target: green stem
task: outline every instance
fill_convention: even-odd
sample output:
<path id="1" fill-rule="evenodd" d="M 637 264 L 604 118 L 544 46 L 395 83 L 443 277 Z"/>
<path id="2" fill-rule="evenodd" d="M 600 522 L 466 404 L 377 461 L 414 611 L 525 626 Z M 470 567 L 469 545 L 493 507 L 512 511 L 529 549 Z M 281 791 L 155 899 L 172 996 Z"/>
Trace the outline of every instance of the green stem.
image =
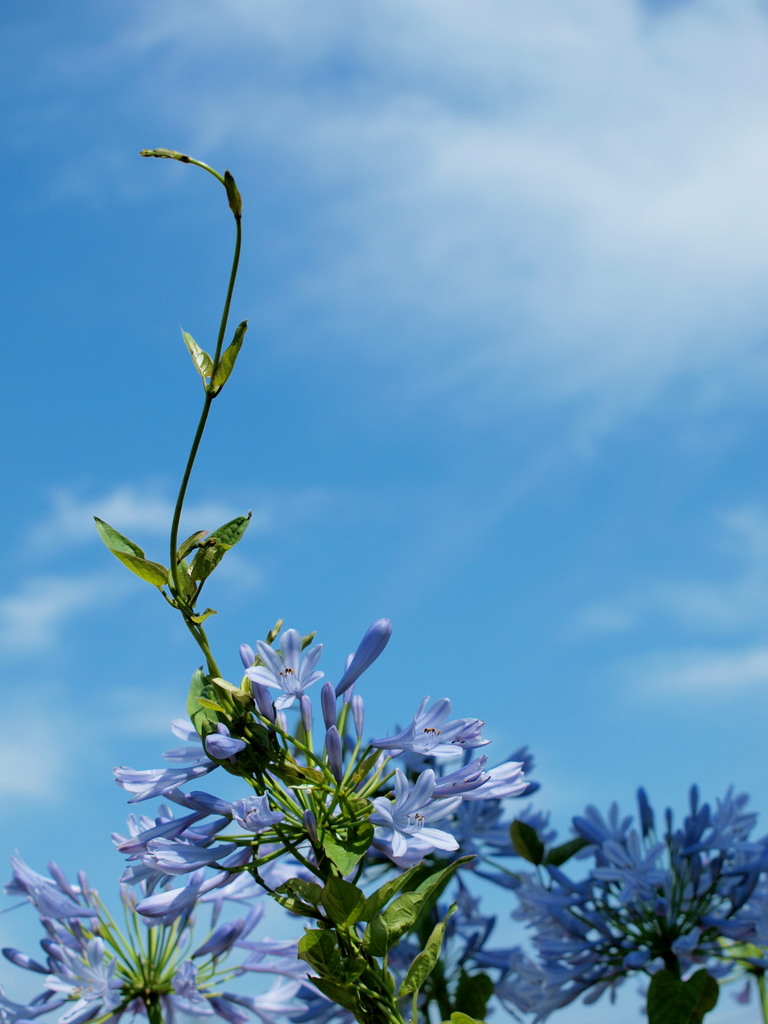
<path id="1" fill-rule="evenodd" d="M 206 426 L 212 403 L 219 392 L 213 389 L 213 380 L 220 360 L 239 263 L 242 238 L 241 216 L 235 212 L 236 237 L 232 265 L 213 358 L 210 383 L 206 386 L 204 402 L 177 496 L 170 532 L 170 568 L 173 585 L 173 596 L 188 628 L 205 658 L 209 675 L 219 678 L 221 674 L 210 648 L 206 633 L 202 626 L 191 619 L 195 611 L 182 598 L 177 557 L 179 526 L 188 486 L 192 471 Z M 186 157 L 183 162 L 191 163 L 206 170 L 226 186 L 225 178 L 203 163 Z"/>
<path id="2" fill-rule="evenodd" d="M 765 977 L 764 973 L 761 971 L 757 976 L 757 983 L 760 999 L 763 1023 L 768 1024 L 768 992 L 766 988 Z"/>

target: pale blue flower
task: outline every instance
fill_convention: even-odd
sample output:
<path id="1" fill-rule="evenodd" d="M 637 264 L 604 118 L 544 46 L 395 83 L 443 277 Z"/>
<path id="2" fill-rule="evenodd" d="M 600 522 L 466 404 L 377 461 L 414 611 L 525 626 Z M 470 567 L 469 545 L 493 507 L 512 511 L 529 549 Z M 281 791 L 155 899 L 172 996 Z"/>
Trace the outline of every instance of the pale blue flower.
<path id="1" fill-rule="evenodd" d="M 390 619 L 382 618 L 373 623 L 366 632 L 354 654 L 348 658 L 345 670 L 336 688 L 336 695 L 340 696 L 346 692 L 380 655 L 386 646 L 390 638 L 392 630 L 392 625 Z"/>
<path id="2" fill-rule="evenodd" d="M 323 676 L 322 671 L 314 671 L 322 651 L 322 643 L 312 647 L 302 655 L 302 637 L 295 629 L 288 629 L 281 634 L 279 641 L 279 653 L 262 641 L 257 641 L 258 654 L 264 664 L 260 666 L 252 666 L 246 669 L 246 676 L 253 681 L 282 692 L 274 703 L 276 709 L 280 711 L 290 707 L 298 697 Z"/>
<path id="3" fill-rule="evenodd" d="M 425 697 L 419 706 L 410 725 L 394 736 L 371 741 L 371 745 L 377 748 L 402 751 L 434 757 L 456 757 L 465 749 L 483 746 L 490 742 L 481 738 L 480 732 L 484 723 L 480 720 L 466 718 L 445 722 L 452 706 L 448 698 L 440 699 L 428 710 L 429 697 Z"/>
<path id="4" fill-rule="evenodd" d="M 430 823 L 440 820 L 453 813 L 461 801 L 461 797 L 434 799 L 436 784 L 435 773 L 430 768 L 422 772 L 412 788 L 403 772 L 397 769 L 395 773 L 395 801 L 384 796 L 373 799 L 374 811 L 369 818 L 375 826 L 375 844 L 395 860 L 406 856 L 409 846 L 418 850 L 422 857 L 431 850 L 453 851 L 459 847 L 456 839 L 448 832 L 432 827 Z"/>

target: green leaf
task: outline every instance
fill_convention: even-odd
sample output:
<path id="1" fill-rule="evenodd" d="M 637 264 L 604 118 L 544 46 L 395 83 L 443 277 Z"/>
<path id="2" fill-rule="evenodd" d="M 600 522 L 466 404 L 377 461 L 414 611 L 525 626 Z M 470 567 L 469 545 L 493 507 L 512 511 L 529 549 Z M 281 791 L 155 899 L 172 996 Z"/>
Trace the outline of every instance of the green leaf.
<path id="1" fill-rule="evenodd" d="M 189 616 L 190 620 L 198 624 L 202 624 L 208 617 L 218 614 L 216 610 L 207 607 L 203 612 Z"/>
<path id="2" fill-rule="evenodd" d="M 211 358 L 206 352 L 199 347 L 192 336 L 182 329 L 182 333 L 183 339 L 195 366 L 202 379 L 204 384 L 206 384 L 206 378 L 210 377 L 213 370 L 213 366 Z"/>
<path id="3" fill-rule="evenodd" d="M 544 857 L 544 847 L 534 827 L 516 818 L 510 825 L 510 833 L 512 841 L 518 854 L 526 860 L 535 865 L 543 864 Z"/>
<path id="4" fill-rule="evenodd" d="M 292 878 L 283 883 L 275 890 L 276 894 L 275 898 L 278 902 L 292 913 L 315 918 L 319 917 L 319 911 L 322 889 L 318 884 L 305 879 Z"/>
<path id="5" fill-rule="evenodd" d="M 574 855 L 586 846 L 589 845 L 587 840 L 580 838 L 575 838 L 549 850 L 545 855 L 543 863 L 558 866 L 562 865 Z"/>
<path id="6" fill-rule="evenodd" d="M 202 698 L 212 699 L 215 694 L 208 678 L 199 667 L 193 675 L 190 685 L 187 702 L 187 712 L 198 734 L 202 738 L 215 728 L 219 720 L 217 714 L 200 702 Z"/>
<path id="7" fill-rule="evenodd" d="M 357 886 L 341 878 L 331 877 L 326 883 L 322 891 L 321 898 L 322 905 L 331 921 L 334 925 L 346 927 L 356 922 L 365 903 L 365 895 Z"/>
<path id="8" fill-rule="evenodd" d="M 206 536 L 207 531 L 201 530 L 190 535 L 177 550 L 177 564 L 186 558 L 197 545 L 202 538 Z"/>
<path id="9" fill-rule="evenodd" d="M 715 1007 L 719 994 L 718 982 L 704 969 L 700 969 L 685 982 L 667 970 L 660 971 L 651 978 L 647 998 L 648 1024 L 701 1024 L 706 1013 Z"/>
<path id="10" fill-rule="evenodd" d="M 373 837 L 374 827 L 366 821 L 364 824 L 350 831 L 346 837 L 325 832 L 322 839 L 322 847 L 326 854 L 342 875 L 348 875 L 354 868 L 370 847 Z"/>
<path id="11" fill-rule="evenodd" d="M 456 989 L 454 1005 L 460 1005 L 472 1017 L 481 1018 L 485 1016 L 488 1002 L 493 994 L 495 986 L 492 979 L 486 973 L 469 974 L 462 968 Z"/>
<path id="12" fill-rule="evenodd" d="M 407 889 L 410 881 L 422 871 L 422 865 L 416 865 L 398 876 L 385 882 L 379 889 L 370 894 L 360 915 L 360 919 L 364 921 L 370 921 L 379 915 L 386 905 L 399 891 Z"/>
<path id="13" fill-rule="evenodd" d="M 226 709 L 214 701 L 202 696 L 198 696 L 197 700 L 200 707 L 225 715 L 227 714 Z"/>
<path id="14" fill-rule="evenodd" d="M 419 864 L 407 870 L 401 875 L 388 881 L 368 897 L 359 919 L 370 922 L 379 916 L 386 905 L 399 891 L 409 892 L 414 891 L 421 893 L 426 891 L 430 898 L 445 885 L 454 871 L 473 860 L 473 856 L 463 856 L 447 866 Z"/>
<path id="15" fill-rule="evenodd" d="M 204 542 L 205 545 L 211 544 L 215 544 L 225 549 L 229 549 L 238 543 L 244 534 L 252 517 L 252 513 L 250 510 L 246 516 L 237 516 L 211 533 Z"/>
<path id="16" fill-rule="evenodd" d="M 98 532 L 106 546 L 113 554 L 117 555 L 118 553 L 131 554 L 140 558 L 144 558 L 144 552 L 141 548 L 98 517 L 94 517 L 95 524 Z"/>
<path id="17" fill-rule="evenodd" d="M 402 997 L 407 995 L 420 988 L 437 963 L 442 945 L 447 920 L 458 909 L 455 903 L 449 911 L 444 920 L 435 925 L 421 952 L 414 958 L 400 987 L 398 995 Z"/>
<path id="18" fill-rule="evenodd" d="M 311 983 L 333 1002 L 347 1010 L 356 1017 L 359 1011 L 358 1002 L 354 994 L 354 989 L 347 984 L 327 978 L 311 977 Z"/>
<path id="19" fill-rule="evenodd" d="M 247 327 L 247 321 L 243 321 L 236 329 L 233 340 L 221 356 L 213 376 L 210 387 L 218 392 L 225 384 L 233 369 L 243 343 Z"/>
<path id="20" fill-rule="evenodd" d="M 94 517 L 97 530 L 103 541 L 112 554 L 122 562 L 133 573 L 142 579 L 160 588 L 166 586 L 168 581 L 168 570 L 158 563 L 149 560 L 144 557 L 144 551 L 138 546 L 98 517 Z"/>
<path id="21" fill-rule="evenodd" d="M 216 545 L 208 546 L 206 541 L 206 546 L 199 548 L 192 562 L 190 569 L 190 573 L 191 579 L 197 582 L 202 582 L 208 578 L 221 561 L 225 554 L 227 549 L 221 546 Z"/>
<path id="22" fill-rule="evenodd" d="M 344 980 L 342 957 L 335 936 L 329 930 L 309 929 L 304 934 L 298 944 L 298 958 L 308 963 L 322 976 Z"/>
<path id="23" fill-rule="evenodd" d="M 451 1014 L 450 1021 L 442 1022 L 440 1024 L 485 1024 L 485 1022 L 472 1017 L 460 1011 L 455 1011 Z"/>

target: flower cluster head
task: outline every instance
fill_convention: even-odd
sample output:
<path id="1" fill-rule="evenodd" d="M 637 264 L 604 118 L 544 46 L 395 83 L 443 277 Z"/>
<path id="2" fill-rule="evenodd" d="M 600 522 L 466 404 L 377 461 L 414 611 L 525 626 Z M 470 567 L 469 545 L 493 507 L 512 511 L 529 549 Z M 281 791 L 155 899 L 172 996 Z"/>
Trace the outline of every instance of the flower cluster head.
<path id="1" fill-rule="evenodd" d="M 47 937 L 41 939 L 42 955 L 37 959 L 11 947 L 1 950 L 7 960 L 40 976 L 43 990 L 26 1004 L 13 1002 L 0 991 L 0 1019 L 6 1024 L 44 1018 L 62 1024 L 76 1024 L 144 1015 L 154 1024 L 175 1020 L 176 1015 L 217 1016 L 231 1024 L 247 1024 L 249 1011 L 267 1024 L 272 1024 L 274 1010 L 297 1015 L 307 1008 L 299 993 L 304 981 L 295 945 L 266 939 L 254 944 L 248 937 L 264 915 L 261 903 L 248 904 L 242 916 L 217 924 L 223 900 L 229 897 L 242 904 L 242 892 L 221 890 L 210 904 L 211 923 L 202 939 L 195 935 L 193 921 L 189 915 L 170 924 L 149 927 L 136 915 L 134 894 L 124 887 L 122 893 L 125 927 L 121 930 L 80 871 L 77 884 L 72 884 L 54 862 L 49 865 L 50 876 L 39 875 L 17 857 L 11 859 L 13 874 L 5 892 L 25 898 L 38 912 Z M 257 996 L 240 993 L 230 983 L 239 975 L 255 971 L 272 973 L 276 979 L 269 991 Z M 229 962 L 239 952 L 238 964 Z"/>
<path id="2" fill-rule="evenodd" d="M 729 952 L 735 943 L 765 944 L 768 934 L 768 838 L 752 839 L 756 816 L 745 810 L 747 797 L 729 792 L 712 806 L 700 803 L 697 788 L 691 788 L 689 812 L 677 828 L 670 809 L 665 812 L 661 829 L 644 790 L 638 792 L 638 821 L 622 816 L 614 803 L 606 818 L 592 806 L 573 821 L 572 851 L 579 849 L 577 863 L 588 862 L 588 869 L 577 878 L 563 868 L 561 857 L 548 858 L 543 848 L 527 858 L 537 864 L 535 873 L 523 874 L 515 891 L 520 905 L 513 915 L 531 928 L 538 959 L 533 961 L 517 950 L 504 986 L 504 998 L 509 1010 L 534 1014 L 534 1021 L 544 1020 L 552 1011 L 584 995 L 590 1003 L 636 971 L 651 976 L 665 968 L 679 978 L 702 966 L 715 978 L 730 974 L 735 959 Z M 768 963 L 758 956 L 751 965 L 763 969 Z"/>
<path id="3" fill-rule="evenodd" d="M 273 871 L 275 858 L 287 856 L 296 872 L 300 863 L 313 865 L 328 836 L 367 835 L 372 855 L 384 855 L 400 868 L 414 865 L 432 853 L 457 851 L 468 819 L 463 803 L 496 809 L 503 798 L 522 795 L 528 788 L 521 759 L 488 768 L 486 755 L 472 756 L 476 748 L 487 746 L 480 719 L 449 719 L 450 700 L 422 701 L 409 726 L 391 737 L 363 743 L 364 701 L 352 688 L 383 650 L 392 634 L 390 621 L 382 618 L 370 626 L 335 685 L 328 680 L 319 687 L 320 715 L 314 714 L 308 689 L 324 677 L 318 665 L 322 647 L 292 628 L 272 637 L 276 647 L 262 641 L 240 647 L 246 675 L 239 689 L 220 679 L 198 681 L 201 706 L 195 724 L 173 722 L 173 731 L 185 744 L 164 754 L 174 767 L 144 771 L 118 767 L 115 779 L 137 802 L 162 795 L 190 812 L 178 818 L 162 816 L 117 845 L 132 860 L 123 880 L 148 883 L 148 895 L 137 908 L 156 919 L 169 921 L 193 906 L 196 898 L 226 883 L 231 871 L 255 867 Z M 200 790 L 183 790 L 220 767 L 249 780 L 251 796 L 233 802 Z M 216 873 L 192 885 L 172 888 L 172 878 L 207 868 Z M 321 753 L 312 741 L 313 720 L 325 726 Z M 462 757 L 463 765 L 446 770 L 443 761 Z M 420 757 L 426 766 L 419 774 L 408 769 Z M 479 852 L 482 837 L 476 832 L 473 852 Z M 400 757 L 406 771 L 389 764 Z M 289 722 L 287 711 L 297 716 L 296 728 Z"/>

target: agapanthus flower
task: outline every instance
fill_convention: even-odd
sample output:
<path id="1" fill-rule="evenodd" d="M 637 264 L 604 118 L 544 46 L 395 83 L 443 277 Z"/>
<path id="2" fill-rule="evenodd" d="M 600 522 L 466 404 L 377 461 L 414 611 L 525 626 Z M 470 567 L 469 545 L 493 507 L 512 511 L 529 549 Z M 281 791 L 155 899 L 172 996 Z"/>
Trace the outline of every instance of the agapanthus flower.
<path id="1" fill-rule="evenodd" d="M 437 700 L 432 707 L 428 708 L 430 697 L 424 697 L 409 726 L 392 736 L 371 741 L 371 745 L 380 749 L 403 751 L 435 757 L 452 757 L 460 755 L 463 750 L 483 746 L 490 742 L 479 736 L 484 723 L 477 719 L 464 718 L 445 722 L 452 706 L 448 698 Z"/>
<path id="2" fill-rule="evenodd" d="M 397 863 L 415 854 L 421 859 L 432 850 L 452 851 L 458 849 L 458 842 L 449 832 L 432 827 L 431 823 L 451 815 L 461 801 L 461 797 L 437 799 L 433 796 L 436 785 L 435 773 L 430 769 L 425 770 L 411 787 L 405 775 L 398 768 L 395 773 L 394 801 L 385 796 L 373 799 L 374 810 L 369 819 L 376 826 L 374 843 Z"/>
<path id="3" fill-rule="evenodd" d="M 249 936 L 264 914 L 260 905 L 250 906 L 244 916 L 212 928 L 195 943 L 191 918 L 146 929 L 134 918 L 124 935 L 120 933 L 95 892 L 84 884 L 72 885 L 54 864 L 49 878 L 33 872 L 20 858 L 14 858 L 13 879 L 5 888 L 12 894 L 22 893 L 37 909 L 48 937 L 41 941 L 48 957 L 45 966 L 12 948 L 2 950 L 9 962 L 44 976 L 42 992 L 26 1003 L 13 1002 L 0 989 L 0 1021 L 9 1024 L 48 1016 L 60 1024 L 83 1024 L 94 1019 L 117 1020 L 123 1014 L 146 1015 L 152 1024 L 173 1020 L 177 1012 L 199 1017 L 216 1015 L 231 1024 L 248 1024 L 246 1011 L 271 1024 L 279 1013 L 298 1014 L 308 1005 L 299 993 L 303 986 L 294 965 L 307 969 L 297 958 L 297 945 L 263 938 L 256 944 L 249 941 Z M 254 996 L 228 990 L 233 977 L 253 972 L 275 974 L 277 981 L 268 992 Z M 58 890 L 62 900 L 72 902 L 77 912 L 68 917 L 47 918 L 36 899 L 41 889 Z M 123 903 L 130 918 L 136 914 L 132 899 Z M 262 890 L 252 887 L 250 897 Z M 228 961 L 239 953 L 236 964 Z"/>
<path id="4" fill-rule="evenodd" d="M 703 965 L 715 978 L 732 972 L 733 960 L 728 953 L 730 941 L 757 942 L 764 933 L 768 906 L 762 892 L 768 870 L 768 840 L 749 838 L 755 818 L 743 812 L 745 798 L 730 793 L 713 808 L 699 802 L 695 787 L 691 790 L 690 811 L 679 827 L 675 828 L 671 811 L 666 811 L 664 833 L 656 833 L 655 818 L 644 790 L 639 792 L 639 830 L 630 816 L 621 816 L 615 804 L 605 818 L 593 806 L 573 821 L 575 835 L 587 843 L 575 864 L 589 863 L 582 878 L 575 878 L 563 868 L 545 862 L 536 874 L 523 874 L 515 891 L 520 904 L 513 916 L 531 926 L 540 963 L 535 967 L 520 954 L 519 982 L 511 974 L 504 983 L 505 999 L 520 1011 L 535 1013 L 534 1021 L 544 1020 L 551 1011 L 582 996 L 592 1002 L 636 970 L 650 974 L 664 966 L 683 976 Z M 768 960 L 757 957 L 756 966 L 768 968 Z"/>
<path id="5" fill-rule="evenodd" d="M 279 653 L 262 641 L 257 641 L 257 652 L 264 665 L 254 665 L 246 668 L 246 674 L 252 681 L 273 689 L 283 691 L 273 704 L 278 711 L 291 707 L 295 700 L 323 676 L 323 671 L 314 670 L 322 652 L 322 644 L 313 645 L 306 653 L 302 653 L 302 637 L 295 629 L 288 629 L 282 633 L 279 639 Z"/>

